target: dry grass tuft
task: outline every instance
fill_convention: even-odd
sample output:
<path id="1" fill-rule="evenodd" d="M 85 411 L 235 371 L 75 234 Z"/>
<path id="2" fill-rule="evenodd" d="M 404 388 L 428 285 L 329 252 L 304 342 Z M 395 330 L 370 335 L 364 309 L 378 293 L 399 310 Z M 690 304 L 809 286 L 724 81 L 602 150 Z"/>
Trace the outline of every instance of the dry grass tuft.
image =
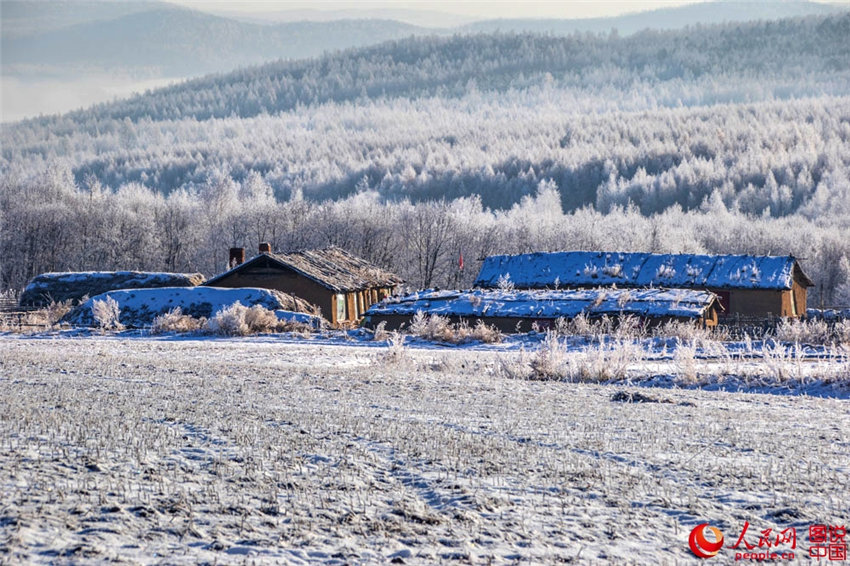
<path id="1" fill-rule="evenodd" d="M 160 334 L 172 332 L 179 333 L 197 332 L 203 328 L 207 322 L 206 319 L 199 319 L 182 313 L 181 307 L 176 307 L 168 312 L 155 318 L 149 331 L 153 334 Z"/>
<path id="2" fill-rule="evenodd" d="M 125 327 L 120 323 L 120 307 L 115 299 L 109 296 L 102 300 L 94 300 L 91 307 L 94 320 L 100 330 L 120 330 Z"/>
<path id="3" fill-rule="evenodd" d="M 312 329 L 309 325 L 297 322 L 280 320 L 274 312 L 260 305 L 247 307 L 237 302 L 219 311 L 207 321 L 202 329 L 208 333 L 226 336 L 246 336 L 256 334 L 278 332 L 296 332 L 304 334 L 312 334 Z"/>
<path id="4" fill-rule="evenodd" d="M 405 340 L 405 336 L 397 331 L 393 331 L 387 338 L 387 348 L 379 360 L 384 364 L 393 365 L 401 364 L 409 359 L 410 355 L 408 347 L 404 345 Z"/>
<path id="5" fill-rule="evenodd" d="M 487 325 L 481 320 L 477 321 L 475 327 L 471 328 L 464 322 L 454 324 L 446 317 L 435 315 L 426 315 L 419 310 L 414 317 L 409 328 L 409 333 L 427 340 L 456 344 L 478 341 L 486 343 L 497 343 L 502 341 L 503 335 L 499 330 L 492 326 Z"/>
<path id="6" fill-rule="evenodd" d="M 563 378 L 566 358 L 566 351 L 563 345 L 559 342 L 557 333 L 549 331 L 546 335 L 539 348 L 531 359 L 530 364 L 531 372 L 529 378 L 533 380 L 558 380 Z"/>
<path id="7" fill-rule="evenodd" d="M 827 322 L 822 320 L 814 320 L 806 321 L 795 319 L 783 319 L 776 329 L 776 338 L 781 341 L 786 342 L 806 344 L 828 344 L 834 341 L 838 337 L 834 337 Z"/>
<path id="8" fill-rule="evenodd" d="M 386 321 L 382 321 L 375 327 L 373 336 L 373 340 L 378 341 L 386 341 L 390 338 L 390 334 L 386 330 Z"/>

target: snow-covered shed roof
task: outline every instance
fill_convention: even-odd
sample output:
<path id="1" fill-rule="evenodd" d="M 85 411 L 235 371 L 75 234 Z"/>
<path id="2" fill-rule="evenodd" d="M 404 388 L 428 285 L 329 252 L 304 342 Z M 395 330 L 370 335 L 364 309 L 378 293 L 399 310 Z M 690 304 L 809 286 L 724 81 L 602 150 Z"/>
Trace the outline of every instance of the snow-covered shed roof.
<path id="1" fill-rule="evenodd" d="M 28 284 L 21 296 L 20 301 L 21 306 L 45 306 L 52 301 L 61 302 L 69 299 L 78 300 L 87 295 L 92 296 L 118 289 L 131 289 L 173 287 L 189 287 L 196 286 L 204 282 L 204 276 L 198 273 L 192 274 L 157 272 L 119 271 L 91 271 L 84 272 L 44 273 L 33 278 Z"/>
<path id="2" fill-rule="evenodd" d="M 500 278 L 507 278 L 516 288 L 547 288 L 603 286 L 731 289 L 791 289 L 794 280 L 805 286 L 813 286 L 812 282 L 803 272 L 795 258 L 789 256 L 712 255 L 566 251 L 492 256 L 485 259 L 474 285 L 485 288 L 500 287 Z"/>
<path id="3" fill-rule="evenodd" d="M 719 307 L 717 296 L 707 291 L 683 289 L 623 289 L 597 288 L 574 290 L 515 290 L 511 291 L 480 289 L 465 291 L 443 291 L 427 290 L 400 297 L 392 297 L 371 306 L 364 316 L 400 315 L 413 316 L 418 311 L 431 315 L 484 318 L 489 317 L 520 318 L 572 318 L 582 313 L 591 316 L 609 316 L 632 315 L 650 318 L 702 318 L 712 306 Z"/>
<path id="4" fill-rule="evenodd" d="M 404 281 L 394 274 L 384 270 L 338 247 L 333 246 L 323 249 L 307 250 L 283 254 L 279 253 L 262 253 L 222 274 L 215 277 L 205 284 L 212 286 L 222 279 L 234 273 L 247 269 L 261 262 L 268 262 L 296 272 L 335 292 L 348 292 L 380 287 L 393 287 L 400 284 Z"/>

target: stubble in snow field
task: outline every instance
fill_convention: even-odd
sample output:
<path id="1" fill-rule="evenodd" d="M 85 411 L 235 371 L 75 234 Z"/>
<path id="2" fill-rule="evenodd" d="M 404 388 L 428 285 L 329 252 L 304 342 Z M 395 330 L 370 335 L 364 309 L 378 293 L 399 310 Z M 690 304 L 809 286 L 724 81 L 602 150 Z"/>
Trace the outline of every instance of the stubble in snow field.
<path id="1" fill-rule="evenodd" d="M 383 348 L 251 340 L 199 340 L 41 339 L 5 337 L 0 346 L 0 561 L 64 564 L 111 561 L 138 563 L 478 563 L 697 563 L 687 544 L 689 532 L 704 521 L 723 531 L 730 545 L 748 520 L 752 541 L 761 529 L 798 529 L 798 557 L 806 562 L 806 528 L 815 523 L 845 525 L 850 519 L 850 420 L 846 399 L 586 384 L 509 379 L 499 370 L 504 353 L 406 349 L 388 359 Z"/>

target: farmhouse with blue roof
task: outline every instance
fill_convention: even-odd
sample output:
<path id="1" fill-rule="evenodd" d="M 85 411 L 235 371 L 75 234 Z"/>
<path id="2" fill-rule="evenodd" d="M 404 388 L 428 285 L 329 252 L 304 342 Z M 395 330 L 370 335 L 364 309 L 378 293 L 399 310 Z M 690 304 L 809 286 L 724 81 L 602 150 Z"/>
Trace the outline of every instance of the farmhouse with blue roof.
<path id="1" fill-rule="evenodd" d="M 793 256 L 709 255 L 565 251 L 557 252 L 491 256 L 484 260 L 474 286 L 482 288 L 497 288 L 508 283 L 518 289 L 549 289 L 592 288 L 603 286 L 623 288 L 674 288 L 708 290 L 718 295 L 723 309 L 722 316 L 766 317 L 770 316 L 797 317 L 806 313 L 807 288 L 814 285 Z"/>

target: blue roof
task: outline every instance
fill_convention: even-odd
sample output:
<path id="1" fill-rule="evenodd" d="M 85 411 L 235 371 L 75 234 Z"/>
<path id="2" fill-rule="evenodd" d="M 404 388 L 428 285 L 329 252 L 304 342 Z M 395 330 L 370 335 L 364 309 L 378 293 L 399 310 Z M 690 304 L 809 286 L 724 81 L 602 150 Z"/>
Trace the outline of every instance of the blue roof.
<path id="1" fill-rule="evenodd" d="M 501 278 L 509 277 L 510 282 L 517 288 L 593 287 L 598 286 L 732 289 L 791 289 L 795 278 L 806 287 L 813 284 L 802 271 L 794 257 L 785 256 L 667 254 L 567 251 L 557 252 L 491 256 L 485 259 L 474 285 L 485 288 L 497 288 Z"/>
<path id="2" fill-rule="evenodd" d="M 608 316 L 631 315 L 653 318 L 669 317 L 678 318 L 701 318 L 718 298 L 712 292 L 683 289 L 596 289 L 576 290 L 538 290 L 512 291 L 477 289 L 466 291 L 443 291 L 427 290 L 400 297 L 392 297 L 375 304 L 365 313 L 365 317 L 387 315 L 413 316 L 419 311 L 429 315 L 485 318 L 492 317 L 521 318 L 572 318 L 582 313 L 591 316 Z"/>

